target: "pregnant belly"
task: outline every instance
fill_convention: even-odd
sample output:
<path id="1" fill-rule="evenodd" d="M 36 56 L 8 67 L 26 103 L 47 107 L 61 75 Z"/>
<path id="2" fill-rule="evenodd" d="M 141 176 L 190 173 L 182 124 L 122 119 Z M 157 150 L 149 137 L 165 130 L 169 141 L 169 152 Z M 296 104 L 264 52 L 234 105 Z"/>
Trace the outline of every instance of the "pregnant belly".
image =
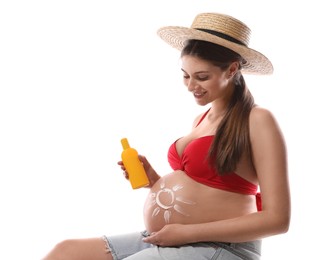
<path id="1" fill-rule="evenodd" d="M 254 196 L 250 196 L 233 193 L 212 188 L 194 181 L 182 171 L 175 171 L 159 179 L 151 189 L 146 199 L 144 207 L 144 219 L 146 228 L 148 232 L 154 232 L 160 230 L 165 224 L 176 223 L 187 224 L 209 222 L 227 218 L 235 217 L 255 211 L 255 200 Z"/>

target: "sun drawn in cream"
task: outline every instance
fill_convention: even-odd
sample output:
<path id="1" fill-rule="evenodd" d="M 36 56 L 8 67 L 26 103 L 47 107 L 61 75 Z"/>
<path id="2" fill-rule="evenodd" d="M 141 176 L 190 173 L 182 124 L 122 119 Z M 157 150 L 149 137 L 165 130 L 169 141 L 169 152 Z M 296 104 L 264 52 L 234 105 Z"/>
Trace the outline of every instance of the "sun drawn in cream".
<path id="1" fill-rule="evenodd" d="M 152 217 L 153 217 L 157 216 L 160 212 L 164 211 L 163 215 L 164 219 L 167 224 L 169 223 L 172 212 L 176 212 L 180 214 L 188 217 L 190 214 L 184 211 L 183 207 L 179 204 L 184 204 L 193 205 L 196 203 L 180 196 L 176 196 L 175 193 L 177 191 L 183 189 L 183 185 L 176 185 L 171 188 L 166 187 L 164 182 L 161 182 L 159 191 L 150 194 L 151 198 L 152 198 L 150 207 L 155 206 L 155 208 L 152 213 Z"/>

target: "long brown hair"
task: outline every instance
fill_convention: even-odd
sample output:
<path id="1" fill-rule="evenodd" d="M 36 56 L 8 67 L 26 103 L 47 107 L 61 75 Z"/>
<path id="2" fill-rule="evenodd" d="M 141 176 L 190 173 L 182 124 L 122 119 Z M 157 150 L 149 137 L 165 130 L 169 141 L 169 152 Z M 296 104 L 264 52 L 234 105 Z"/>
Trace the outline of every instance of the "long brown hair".
<path id="1" fill-rule="evenodd" d="M 214 162 L 217 172 L 222 175 L 235 171 L 237 164 L 244 152 L 251 158 L 251 148 L 249 130 L 249 117 L 251 109 L 255 106 L 254 99 L 246 85 L 244 78 L 239 70 L 234 77 L 235 87 L 225 115 L 218 126 L 213 143 L 208 153 L 208 157 L 211 158 L 210 163 Z M 208 42 L 196 40 L 189 40 L 186 44 L 181 53 L 181 57 L 187 55 L 193 56 L 210 62 L 221 69 L 226 70 L 232 62 L 237 61 L 242 64 L 246 61 L 238 54 L 227 48 Z"/>

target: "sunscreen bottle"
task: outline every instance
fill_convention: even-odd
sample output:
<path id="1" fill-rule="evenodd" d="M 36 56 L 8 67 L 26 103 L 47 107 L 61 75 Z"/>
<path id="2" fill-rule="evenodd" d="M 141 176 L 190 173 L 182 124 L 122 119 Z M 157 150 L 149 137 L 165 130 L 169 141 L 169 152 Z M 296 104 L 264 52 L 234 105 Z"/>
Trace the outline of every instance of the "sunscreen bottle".
<path id="1" fill-rule="evenodd" d="M 138 157 L 138 153 L 136 149 L 130 147 L 127 138 L 122 138 L 121 141 L 121 145 L 122 143 L 123 150 L 121 154 L 122 161 L 127 171 L 129 178 L 129 180 L 131 184 L 133 189 L 136 189 L 149 185 L 149 181 L 143 166 L 141 162 Z"/>

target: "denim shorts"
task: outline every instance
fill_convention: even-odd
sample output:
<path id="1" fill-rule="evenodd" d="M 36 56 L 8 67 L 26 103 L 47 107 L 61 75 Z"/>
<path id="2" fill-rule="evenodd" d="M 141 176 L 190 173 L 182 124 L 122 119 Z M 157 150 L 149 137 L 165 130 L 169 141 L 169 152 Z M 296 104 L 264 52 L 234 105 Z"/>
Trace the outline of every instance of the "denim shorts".
<path id="1" fill-rule="evenodd" d="M 124 235 L 107 236 L 103 236 L 103 238 L 107 243 L 108 249 L 111 253 L 113 257 L 113 260 L 118 260 L 122 259 L 129 260 L 188 260 L 194 259 L 199 260 L 261 260 L 261 240 L 240 243 L 205 242 L 189 244 L 177 247 L 159 247 L 142 241 L 142 238 L 148 236 L 148 234 L 145 230 L 144 232 L 132 233 Z"/>

